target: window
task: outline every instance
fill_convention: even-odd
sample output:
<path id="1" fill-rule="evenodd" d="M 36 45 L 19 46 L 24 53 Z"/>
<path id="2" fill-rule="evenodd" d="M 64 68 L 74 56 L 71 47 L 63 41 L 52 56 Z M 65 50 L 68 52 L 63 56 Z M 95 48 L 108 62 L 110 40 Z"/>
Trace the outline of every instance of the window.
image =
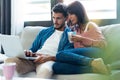
<path id="1" fill-rule="evenodd" d="M 117 8 L 116 4 L 116 0 L 77 0 L 79 1 L 83 4 L 88 14 L 88 17 L 91 19 L 116 19 L 117 17 L 117 11 L 116 6 Z M 64 0 L 64 3 L 67 4 L 71 3 L 72 1 L 76 1 L 74 0 Z"/>
<path id="2" fill-rule="evenodd" d="M 24 26 L 33 26 L 38 25 L 36 26 L 40 25 L 43 26 L 47 26 L 51 24 L 51 0 L 11 0 L 11 34 L 18 34 L 23 30 Z"/>
<path id="3" fill-rule="evenodd" d="M 24 21 L 51 21 L 51 0 L 24 0 L 25 4 L 24 5 Z"/>

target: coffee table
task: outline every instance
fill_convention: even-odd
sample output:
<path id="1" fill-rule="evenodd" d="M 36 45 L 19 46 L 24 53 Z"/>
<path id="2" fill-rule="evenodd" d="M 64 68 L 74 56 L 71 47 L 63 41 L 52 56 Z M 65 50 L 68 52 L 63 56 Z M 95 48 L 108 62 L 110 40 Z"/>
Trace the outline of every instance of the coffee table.
<path id="1" fill-rule="evenodd" d="M 54 79 L 44 79 L 40 78 L 42 79 L 38 78 L 32 78 L 20 77 L 15 77 L 11 80 L 56 80 Z M 0 80 L 4 80 L 6 79 L 2 76 L 0 76 Z"/>

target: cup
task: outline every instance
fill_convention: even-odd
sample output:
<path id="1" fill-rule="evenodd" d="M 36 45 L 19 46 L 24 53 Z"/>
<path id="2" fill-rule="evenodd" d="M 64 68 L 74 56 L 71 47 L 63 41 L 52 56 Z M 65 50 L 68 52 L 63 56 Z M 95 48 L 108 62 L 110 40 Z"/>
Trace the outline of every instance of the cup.
<path id="1" fill-rule="evenodd" d="M 72 35 L 76 35 L 76 32 L 68 32 L 68 39 L 70 43 L 73 43 L 73 41 L 71 41 Z"/>
<path id="2" fill-rule="evenodd" d="M 3 74 L 6 80 L 12 80 L 12 78 L 13 78 L 16 66 L 16 63 L 4 63 L 3 66 Z"/>

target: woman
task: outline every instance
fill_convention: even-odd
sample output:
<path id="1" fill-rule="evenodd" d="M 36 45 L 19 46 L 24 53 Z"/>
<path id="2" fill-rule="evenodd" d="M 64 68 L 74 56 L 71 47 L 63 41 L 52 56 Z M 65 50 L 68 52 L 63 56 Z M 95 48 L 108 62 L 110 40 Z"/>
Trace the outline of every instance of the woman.
<path id="1" fill-rule="evenodd" d="M 59 74 L 71 74 L 84 73 L 93 72 L 105 74 L 108 74 L 108 70 L 102 59 L 98 57 L 102 57 L 103 52 L 102 49 L 106 46 L 106 42 L 104 38 L 104 37 L 101 32 L 98 28 L 98 26 L 94 23 L 89 21 L 88 17 L 85 10 L 83 6 L 79 1 L 76 1 L 67 6 L 69 7 L 67 8 L 68 12 L 68 17 L 70 22 L 70 26 L 75 26 L 71 28 L 72 30 L 76 31 L 76 35 L 73 35 L 71 39 L 74 45 L 74 49 L 67 50 L 59 52 L 56 56 L 56 62 L 53 66 L 54 73 Z"/>

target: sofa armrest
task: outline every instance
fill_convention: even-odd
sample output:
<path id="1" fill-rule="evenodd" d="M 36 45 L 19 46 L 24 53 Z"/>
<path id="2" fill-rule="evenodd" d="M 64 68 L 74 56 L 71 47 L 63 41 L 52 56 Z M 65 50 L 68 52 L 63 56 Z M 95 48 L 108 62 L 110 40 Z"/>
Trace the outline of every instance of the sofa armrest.
<path id="1" fill-rule="evenodd" d="M 120 31 L 120 24 L 113 24 L 109 25 L 102 26 L 99 28 L 103 31 L 102 32 L 106 39 L 107 43 L 108 46 L 106 47 L 104 57 L 104 61 L 107 63 L 112 63 L 112 62 L 120 60 L 120 56 L 118 56 L 120 52 L 120 45 L 119 41 L 120 37 L 119 33 Z"/>

